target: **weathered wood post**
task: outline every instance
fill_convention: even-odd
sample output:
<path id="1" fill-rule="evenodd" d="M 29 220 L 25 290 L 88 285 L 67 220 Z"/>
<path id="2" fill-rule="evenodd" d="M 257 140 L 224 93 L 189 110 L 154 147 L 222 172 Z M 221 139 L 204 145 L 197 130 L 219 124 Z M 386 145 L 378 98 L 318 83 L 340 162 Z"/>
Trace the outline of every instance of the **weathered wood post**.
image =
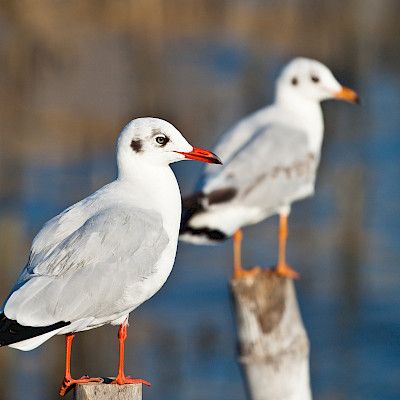
<path id="1" fill-rule="evenodd" d="M 78 384 L 75 389 L 75 400 L 142 400 L 142 384 L 131 384 L 121 385 L 101 383 L 88 383 L 86 384 Z"/>
<path id="2" fill-rule="evenodd" d="M 279 277 L 274 273 L 266 271 L 261 271 L 255 275 L 232 280 L 231 285 L 235 306 L 240 352 L 240 360 L 247 383 L 251 400 L 308 400 L 312 398 L 309 379 L 309 341 L 300 314 L 293 281 Z"/>

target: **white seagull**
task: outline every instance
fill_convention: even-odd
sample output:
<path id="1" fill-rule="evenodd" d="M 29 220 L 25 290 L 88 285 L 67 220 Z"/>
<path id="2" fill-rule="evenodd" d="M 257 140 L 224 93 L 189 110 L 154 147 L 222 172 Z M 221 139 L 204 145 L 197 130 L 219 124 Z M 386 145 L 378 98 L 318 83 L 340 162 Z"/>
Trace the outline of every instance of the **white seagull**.
<path id="1" fill-rule="evenodd" d="M 8 346 L 23 350 L 31 350 L 55 335 L 66 334 L 66 371 L 60 394 L 64 395 L 73 384 L 100 380 L 86 376 L 79 379 L 72 379 L 70 371 L 70 362 L 72 341 L 76 332 L 95 328 L 107 324 L 120 325 L 118 335 L 120 346 L 119 371 L 114 383 L 121 384 L 147 381 L 124 376 L 123 364 L 128 315 L 141 304 L 154 295 L 164 284 L 172 269 L 176 253 L 181 213 L 181 196 L 175 176 L 168 164 L 185 159 L 192 159 L 219 164 L 220 160 L 213 153 L 191 146 L 174 126 L 164 120 L 153 118 L 140 118 L 132 121 L 122 130 L 117 143 L 118 178 L 64 211 L 46 223 L 33 242 L 27 264 L 0 311 L 0 346 Z"/>
<path id="2" fill-rule="evenodd" d="M 292 202 L 313 195 L 323 136 L 324 126 L 320 102 L 329 99 L 340 99 L 358 103 L 358 95 L 349 88 L 341 86 L 327 67 L 317 61 L 304 58 L 296 58 L 286 66 L 277 80 L 275 102 L 243 119 L 223 135 L 215 149 L 225 165 L 217 170 L 211 166 L 206 168 L 198 186 L 198 192 L 184 200 L 183 204 L 187 211 L 182 223 L 180 239 L 197 244 L 217 243 L 233 235 L 234 245 L 234 278 L 255 273 L 258 269 L 242 270 L 240 253 L 242 234 L 240 228 L 257 223 L 275 214 L 280 215 L 279 232 L 279 253 L 276 272 L 283 276 L 294 278 L 299 275 L 286 264 L 285 254 L 287 234 L 287 220 Z"/>

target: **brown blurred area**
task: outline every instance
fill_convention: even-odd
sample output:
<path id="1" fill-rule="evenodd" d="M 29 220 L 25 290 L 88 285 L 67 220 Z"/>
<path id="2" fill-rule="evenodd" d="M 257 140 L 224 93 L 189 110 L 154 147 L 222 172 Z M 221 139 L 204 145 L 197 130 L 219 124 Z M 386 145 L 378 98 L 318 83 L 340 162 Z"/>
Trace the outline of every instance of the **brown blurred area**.
<path id="1" fill-rule="evenodd" d="M 7 176 L 9 159 L 32 157 L 54 161 L 82 157 L 85 152 L 112 146 L 122 123 L 136 116 L 155 115 L 169 119 L 181 128 L 190 139 L 213 132 L 216 121 L 220 123 L 221 116 L 238 107 L 232 97 L 240 97 L 248 109 L 261 106 L 266 92 L 262 80 L 269 67 L 268 54 L 286 59 L 299 54 L 318 58 L 353 81 L 361 71 L 367 57 L 370 64 L 375 56 L 383 59 L 396 69 L 400 60 L 391 51 L 397 44 L 399 30 L 396 22 L 400 6 L 397 1 L 385 1 L 385 8 L 376 1 L 349 1 L 338 4 L 334 1 L 173 1 L 154 0 L 120 1 L 87 1 L 21 0 L 3 2 L 0 8 L 1 28 L 1 98 L 2 140 L 7 142 L 7 151 L 1 157 L 3 174 Z M 242 46 L 246 51 L 242 74 L 238 82 L 229 82 L 229 78 L 210 75 L 208 66 L 194 63 L 196 45 L 201 51 L 209 42 Z M 9 184 L 3 175 L 2 188 L 8 189 Z M 182 50 L 189 47 L 189 57 Z"/>
<path id="2" fill-rule="evenodd" d="M 372 149 L 378 132 L 386 139 L 387 153 L 377 152 L 374 160 L 387 160 L 398 141 L 393 132 L 399 121 L 393 117 L 399 88 L 400 2 L 396 0 L 296 1 L 226 0 L 82 0 L 13 0 L 0 2 L 0 296 L 5 298 L 27 256 L 33 235 L 47 219 L 113 178 L 112 161 L 115 139 L 122 126 L 131 119 L 140 116 L 156 116 L 170 120 L 195 145 L 212 146 L 220 134 L 247 113 L 266 105 L 273 97 L 273 81 L 282 66 L 294 56 L 308 56 L 326 63 L 343 83 L 358 89 L 365 105 L 361 111 L 334 105 L 325 105 L 328 156 L 321 166 L 320 203 L 308 203 L 299 210 L 299 223 L 293 227 L 293 259 L 302 260 L 307 255 L 305 277 L 300 289 L 305 293 L 304 306 L 311 316 L 319 314 L 306 304 L 314 302 L 322 292 L 336 293 L 334 298 L 349 299 L 335 321 L 323 328 L 330 332 L 352 323 L 362 301 L 363 283 L 382 279 L 375 271 L 365 277 L 361 271 L 368 249 L 374 249 L 373 264 L 381 253 L 389 257 L 388 264 L 394 265 L 399 253 L 378 229 L 364 215 L 383 217 L 375 209 L 379 191 L 400 194 L 399 186 L 378 186 L 379 170 L 397 177 L 392 165 L 376 163 L 376 169 L 357 152 L 361 143 L 371 140 Z M 234 361 L 234 332 L 227 321 L 223 329 L 215 322 L 204 317 L 188 322 L 190 329 L 178 335 L 173 328 L 176 304 L 172 298 L 167 321 L 161 322 L 139 313 L 130 346 L 146 349 L 134 350 L 131 367 L 140 372 L 144 357 L 153 360 L 144 362 L 157 384 L 144 398 L 197 400 L 201 398 L 231 400 L 245 398 L 238 369 L 223 366 Z M 0 399 L 25 399 L 23 383 L 32 390 L 31 398 L 51 399 L 62 373 L 63 347 L 61 337 L 28 354 L 8 349 L 0 350 Z M 116 355 L 108 348 L 116 333 L 110 328 L 82 335 L 77 344 L 77 364 L 80 372 L 90 369 L 100 373 L 116 365 Z M 315 383 L 320 400 L 354 398 L 356 386 L 335 369 L 344 359 L 329 362 Z M 216 254 L 223 272 L 206 269 L 210 282 L 219 279 L 223 291 L 228 271 L 230 249 L 225 247 Z M 186 263 L 192 253 L 208 250 L 184 246 L 177 267 Z M 331 262 L 335 265 L 325 279 L 314 266 Z M 184 192 L 193 188 L 197 175 L 182 177 Z M 326 355 L 316 339 L 315 370 Z M 253 242 L 248 253 L 264 256 L 264 244 Z M 325 291 L 318 286 L 321 278 L 325 282 L 333 275 L 340 277 Z M 394 214 L 399 209 L 392 197 L 382 207 Z M 387 230 L 387 236 L 400 233 L 397 219 Z M 346 357 L 359 366 L 363 362 L 350 349 Z M 165 316 L 165 310 L 154 300 L 150 310 Z M 309 332 L 317 334 L 319 327 L 310 315 Z M 198 285 L 194 280 L 176 277 L 178 283 Z M 229 297 L 222 291 L 226 308 L 224 313 L 229 313 Z M 372 368 L 359 382 L 367 382 L 374 373 Z M 400 276 L 391 269 L 388 276 L 395 282 Z M 213 396 L 205 396 L 207 383 L 213 388 Z M 390 367 L 399 372 L 399 365 L 390 360 Z M 385 288 L 389 283 L 385 281 L 372 288 Z M 399 388 L 394 384 L 386 400 Z M 273 225 L 268 231 L 270 239 L 275 231 Z M 338 389 L 326 382 L 332 378 Z M 221 357 L 213 360 L 213 349 Z M 332 218 L 325 218 L 333 206 Z M 256 262 L 250 254 L 248 263 Z M 215 381 L 205 373 L 215 374 Z"/>

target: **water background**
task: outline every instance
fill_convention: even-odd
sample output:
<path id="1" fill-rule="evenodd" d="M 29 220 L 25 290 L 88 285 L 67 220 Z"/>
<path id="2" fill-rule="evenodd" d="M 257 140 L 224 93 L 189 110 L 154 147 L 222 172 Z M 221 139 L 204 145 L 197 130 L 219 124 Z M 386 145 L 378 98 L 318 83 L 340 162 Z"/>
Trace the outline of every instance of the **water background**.
<path id="1" fill-rule="evenodd" d="M 294 205 L 290 221 L 289 260 L 303 276 L 296 286 L 303 319 L 311 341 L 311 376 L 314 399 L 389 400 L 400 399 L 400 246 L 400 111 L 400 48 L 399 1 L 332 1 L 174 1 L 58 2 L 40 1 L 3 2 L 0 7 L 0 296 L 4 299 L 27 258 L 31 240 L 45 221 L 115 177 L 114 142 L 120 128 L 132 117 L 151 115 L 170 119 L 195 146 L 212 147 L 219 135 L 241 117 L 273 101 L 273 83 L 281 67 L 295 55 L 311 56 L 328 64 L 342 83 L 357 90 L 362 98 L 362 108 L 336 102 L 323 104 L 326 132 L 315 197 Z M 231 242 L 217 247 L 197 247 L 180 243 L 174 271 L 162 291 L 132 315 L 127 348 L 127 371 L 152 381 L 152 389 L 145 389 L 145 400 L 245 400 L 244 388 L 236 358 L 236 338 L 228 285 L 232 265 Z M 54 399 L 63 373 L 64 341 L 59 336 L 32 352 L 25 353 L 7 348 L 0 350 L 0 399 Z M 117 367 L 116 328 L 106 327 L 77 335 L 73 356 L 73 370 L 76 375 L 114 375 Z M 276 260 L 276 218 L 245 230 L 244 265 L 272 266 Z M 183 194 L 189 194 L 194 186 L 202 165 L 188 162 L 174 165 Z"/>

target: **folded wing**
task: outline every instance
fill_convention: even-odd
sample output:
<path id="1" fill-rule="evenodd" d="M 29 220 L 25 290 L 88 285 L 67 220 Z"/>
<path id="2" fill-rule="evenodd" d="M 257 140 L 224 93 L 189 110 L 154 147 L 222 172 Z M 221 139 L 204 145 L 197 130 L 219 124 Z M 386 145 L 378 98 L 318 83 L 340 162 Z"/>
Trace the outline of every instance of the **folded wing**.
<path id="1" fill-rule="evenodd" d="M 49 249 L 32 249 L 29 261 L 4 307 L 4 312 L 7 317 L 23 325 L 32 326 L 47 326 L 63 321 L 68 322 L 86 318 L 103 319 L 120 313 L 135 306 L 135 297 L 140 298 L 141 283 L 153 275 L 158 267 L 157 263 L 169 240 L 162 224 L 161 215 L 146 210 L 120 206 L 101 210 L 85 221 L 82 225 Z"/>
<path id="2" fill-rule="evenodd" d="M 249 141 L 245 143 L 222 169 L 219 174 L 206 179 L 202 193 L 211 198 L 216 191 L 226 190 L 235 191 L 236 195 L 228 201 L 246 206 L 271 208 L 290 203 L 295 200 L 310 193 L 313 189 L 319 159 L 319 155 L 310 151 L 306 132 L 284 125 L 272 124 L 259 129 Z"/>

